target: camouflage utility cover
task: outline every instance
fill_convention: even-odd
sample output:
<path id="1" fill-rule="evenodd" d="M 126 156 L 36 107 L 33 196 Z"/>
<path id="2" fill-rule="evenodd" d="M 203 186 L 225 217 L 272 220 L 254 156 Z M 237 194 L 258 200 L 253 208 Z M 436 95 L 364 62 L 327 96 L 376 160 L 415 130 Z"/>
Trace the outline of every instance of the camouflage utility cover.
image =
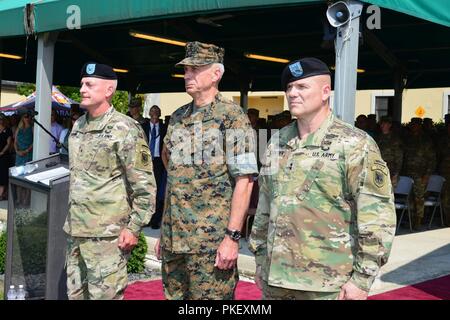
<path id="1" fill-rule="evenodd" d="M 224 49 L 212 44 L 208 44 L 195 41 L 187 43 L 185 48 L 186 50 L 185 58 L 183 60 L 176 64 L 176 66 L 182 66 L 186 65 L 193 66 L 201 66 L 210 64 L 215 63 L 219 63 L 223 64 L 225 50 Z"/>

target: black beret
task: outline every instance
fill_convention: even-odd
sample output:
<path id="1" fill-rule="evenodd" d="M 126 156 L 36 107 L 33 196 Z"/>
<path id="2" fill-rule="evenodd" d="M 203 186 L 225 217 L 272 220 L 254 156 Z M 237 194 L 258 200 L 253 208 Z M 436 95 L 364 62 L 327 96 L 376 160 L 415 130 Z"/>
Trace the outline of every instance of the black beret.
<path id="1" fill-rule="evenodd" d="M 281 80 L 281 85 L 283 90 L 286 91 L 288 83 L 301 79 L 307 78 L 313 76 L 322 75 L 326 74 L 330 75 L 331 73 L 327 65 L 322 61 L 316 58 L 309 57 L 297 60 L 296 60 L 289 63 L 284 69 L 282 73 Z"/>
<path id="2" fill-rule="evenodd" d="M 82 67 L 80 78 L 87 77 L 94 77 L 104 79 L 113 80 L 117 80 L 117 76 L 112 67 L 108 65 L 96 63 L 97 62 L 88 62 Z"/>

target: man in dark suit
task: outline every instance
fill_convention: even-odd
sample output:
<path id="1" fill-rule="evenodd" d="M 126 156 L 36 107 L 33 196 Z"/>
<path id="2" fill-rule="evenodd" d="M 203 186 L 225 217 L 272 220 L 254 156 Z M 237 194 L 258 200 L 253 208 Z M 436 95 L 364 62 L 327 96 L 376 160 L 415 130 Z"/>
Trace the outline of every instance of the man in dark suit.
<path id="1" fill-rule="evenodd" d="M 150 119 L 148 123 L 148 129 L 147 134 L 150 151 L 152 155 L 153 167 L 155 179 L 156 179 L 157 189 L 156 210 L 149 223 L 152 229 L 159 229 L 161 222 L 164 205 L 165 190 L 167 175 L 167 173 L 162 161 L 161 157 L 163 144 L 163 140 L 166 134 L 167 129 L 160 118 L 161 114 L 161 110 L 157 105 L 153 105 L 149 111 Z"/>

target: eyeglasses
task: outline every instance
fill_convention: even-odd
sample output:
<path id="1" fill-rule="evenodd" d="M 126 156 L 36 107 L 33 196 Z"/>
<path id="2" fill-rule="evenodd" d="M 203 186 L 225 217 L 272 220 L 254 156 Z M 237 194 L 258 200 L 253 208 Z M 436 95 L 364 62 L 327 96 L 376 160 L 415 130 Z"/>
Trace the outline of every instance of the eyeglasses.
<path id="1" fill-rule="evenodd" d="M 27 114 L 23 116 L 25 117 L 23 118 L 29 118 L 31 117 Z"/>

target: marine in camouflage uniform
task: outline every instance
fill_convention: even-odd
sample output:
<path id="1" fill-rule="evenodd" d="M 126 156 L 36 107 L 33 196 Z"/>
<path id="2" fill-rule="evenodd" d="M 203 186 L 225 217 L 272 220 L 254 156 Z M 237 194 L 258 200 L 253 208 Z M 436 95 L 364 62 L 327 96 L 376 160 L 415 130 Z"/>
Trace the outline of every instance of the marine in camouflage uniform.
<path id="1" fill-rule="evenodd" d="M 387 262 L 395 231 L 396 220 L 392 189 L 388 169 L 374 140 L 366 133 L 347 124 L 333 116 L 327 104 L 320 107 L 328 109 L 328 115 L 315 131 L 300 140 L 298 120 L 282 129 L 272 137 L 266 152 L 266 156 L 259 178 L 260 192 L 258 205 L 249 245 L 250 250 L 255 254 L 257 273 L 262 281 L 264 299 L 336 299 L 344 285 L 350 282 L 363 291 L 368 292 L 381 266 Z M 322 74 L 329 74 L 327 66 L 318 59 L 306 58 L 291 63 L 283 73 L 283 83 L 287 83 Z M 302 66 L 294 66 L 298 61 Z"/>
<path id="2" fill-rule="evenodd" d="M 415 211 L 415 215 L 412 222 L 413 228 L 416 230 L 420 229 L 423 221 L 424 213 L 424 199 L 429 176 L 435 171 L 436 163 L 436 154 L 431 140 L 428 136 L 424 135 L 421 129 L 421 118 L 412 118 L 410 123 L 411 133 L 406 138 L 403 144 L 404 148 L 404 154 L 402 175 L 410 177 L 414 180 L 413 189 L 413 195 Z"/>
<path id="3" fill-rule="evenodd" d="M 202 299 L 233 299 L 238 279 L 238 272 L 236 264 L 230 269 L 219 269 L 215 264 L 219 246 L 224 243 L 226 236 L 225 231 L 233 217 L 232 204 L 235 181 L 238 177 L 254 175 L 258 173 L 253 143 L 245 141 L 245 137 L 253 138 L 250 124 L 247 116 L 239 106 L 217 93 L 211 104 L 201 107 L 195 106 L 194 101 L 176 110 L 171 116 L 164 144 L 169 156 L 167 171 L 167 183 L 166 200 L 161 229 L 162 275 L 166 299 Z M 186 50 L 187 62 L 183 59 L 185 65 L 193 65 L 197 63 L 201 66 L 216 62 L 221 64 L 223 57 L 222 49 L 212 45 L 194 42 L 188 44 Z M 231 150 L 219 148 L 212 152 L 233 129 L 237 129 L 236 143 L 231 144 Z M 181 150 L 188 150 L 186 162 L 182 162 Z M 249 198 L 251 193 L 239 195 Z M 216 133 L 223 135 L 215 140 Z M 240 161 L 247 157 L 249 161 Z M 229 151 L 232 156 L 228 158 Z"/>
<path id="4" fill-rule="evenodd" d="M 403 158 L 402 142 L 401 139 L 394 134 L 391 129 L 392 121 L 390 117 L 384 116 L 380 121 L 380 126 L 382 127 L 382 131 L 377 137 L 376 141 L 381 153 L 382 158 L 386 163 L 388 167 L 392 183 L 394 190 L 397 184 L 398 178 L 402 168 Z M 383 127 L 387 127 L 384 130 Z"/>
<path id="5" fill-rule="evenodd" d="M 116 111 L 112 105 L 105 113 L 94 118 L 87 113 L 75 122 L 69 138 L 70 183 L 69 202 L 69 211 L 63 230 L 69 235 L 66 261 L 67 273 L 67 285 L 69 299 L 122 299 L 127 283 L 127 260 L 130 253 L 118 247 L 119 235 L 126 229 L 137 238 L 142 227 L 148 223 L 154 211 L 156 192 L 156 186 L 153 175 L 151 157 L 143 131 L 138 122 Z M 98 65 L 93 76 L 108 74 L 109 68 Z"/>
<path id="6" fill-rule="evenodd" d="M 439 140 L 438 145 L 438 173 L 446 179 L 444 183 L 442 194 L 442 198 L 444 214 L 444 222 L 446 226 L 450 226 L 450 125 L 447 125 L 446 128 L 447 133 Z"/>

